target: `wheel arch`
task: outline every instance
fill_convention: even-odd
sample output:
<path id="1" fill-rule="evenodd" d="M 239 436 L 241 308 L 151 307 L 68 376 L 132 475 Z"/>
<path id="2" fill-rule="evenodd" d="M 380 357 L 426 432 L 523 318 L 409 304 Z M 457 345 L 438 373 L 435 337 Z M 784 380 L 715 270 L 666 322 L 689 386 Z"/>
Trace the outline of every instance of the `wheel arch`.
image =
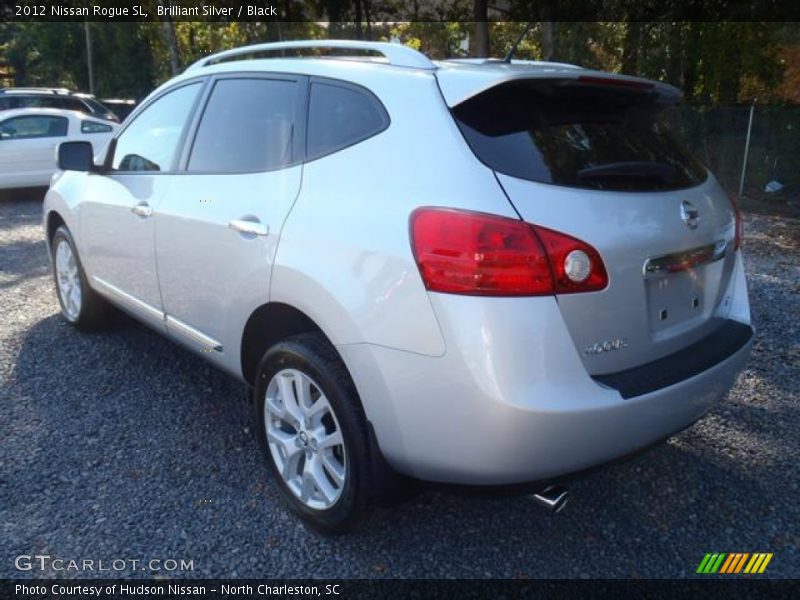
<path id="1" fill-rule="evenodd" d="M 80 241 L 77 239 L 78 233 L 78 221 L 77 208 L 74 203 L 69 202 L 66 197 L 55 188 L 52 188 L 47 191 L 43 204 L 43 217 L 42 224 L 45 231 L 45 240 L 49 251 L 50 249 L 50 244 L 55 233 L 59 226 L 65 226 L 70 232 L 80 254 L 82 249 Z M 61 181 L 55 184 L 59 185 Z"/>
<path id="2" fill-rule="evenodd" d="M 279 302 L 270 302 L 260 306 L 253 311 L 246 322 L 243 332 L 240 349 L 240 357 L 242 377 L 248 384 L 252 384 L 258 364 L 264 354 L 272 345 L 288 337 L 302 333 L 317 332 L 323 335 L 327 341 L 332 342 L 316 322 L 303 312 L 291 305 Z"/>
<path id="3" fill-rule="evenodd" d="M 258 365 L 265 352 L 273 345 L 283 339 L 303 333 L 319 333 L 329 344 L 341 361 L 356 390 L 359 409 L 363 411 L 366 419 L 368 443 L 372 451 L 372 456 L 369 467 L 371 478 L 375 485 L 374 491 L 376 503 L 383 506 L 392 506 L 405 500 L 413 495 L 417 487 L 415 482 L 394 470 L 386 459 L 380 445 L 379 439 L 358 388 L 357 380 L 349 368 L 345 359 L 335 346 L 331 339 L 313 319 L 298 308 L 282 302 L 271 302 L 262 305 L 255 309 L 247 320 L 242 337 L 240 355 L 242 376 L 249 385 L 253 386 Z"/>
<path id="4" fill-rule="evenodd" d="M 68 227 L 65 220 L 57 210 L 50 210 L 47 214 L 45 220 L 45 232 L 48 249 L 51 248 L 53 236 L 54 236 L 57 229 L 61 226 Z"/>

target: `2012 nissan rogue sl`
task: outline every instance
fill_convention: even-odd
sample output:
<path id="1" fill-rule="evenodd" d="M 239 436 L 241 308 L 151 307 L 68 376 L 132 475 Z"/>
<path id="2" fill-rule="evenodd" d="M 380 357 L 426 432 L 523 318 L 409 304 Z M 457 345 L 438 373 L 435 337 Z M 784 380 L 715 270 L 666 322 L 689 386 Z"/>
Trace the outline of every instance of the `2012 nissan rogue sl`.
<path id="1" fill-rule="evenodd" d="M 309 523 L 325 531 L 344 531 L 366 514 L 390 477 L 482 486 L 548 481 L 634 452 L 691 425 L 724 395 L 747 359 L 753 336 L 742 258 L 740 215 L 711 173 L 674 141 L 659 115 L 679 99 L 679 90 L 662 83 L 554 63 L 484 60 L 432 60 L 409 48 L 389 43 L 312 41 L 257 45 L 208 56 L 153 92 L 125 122 L 102 157 L 79 142 L 59 146 L 60 171 L 45 198 L 44 221 L 62 315 L 81 330 L 102 327 L 113 304 L 247 383 L 252 391 L 259 435 L 272 477 L 287 503 Z M 285 55 L 311 48 L 313 56 Z"/>

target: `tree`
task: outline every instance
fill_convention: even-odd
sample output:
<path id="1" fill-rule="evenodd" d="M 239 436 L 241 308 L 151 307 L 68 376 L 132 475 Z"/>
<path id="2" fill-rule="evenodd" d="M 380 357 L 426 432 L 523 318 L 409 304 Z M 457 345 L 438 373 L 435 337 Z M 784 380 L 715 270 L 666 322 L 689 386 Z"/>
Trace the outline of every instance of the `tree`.
<path id="1" fill-rule="evenodd" d="M 543 21 L 540 25 L 541 38 L 542 60 L 551 61 L 555 59 L 557 54 L 556 47 L 556 27 L 554 22 L 547 20 L 549 21 Z"/>
<path id="2" fill-rule="evenodd" d="M 638 22 L 631 22 L 627 24 L 622 57 L 622 62 L 621 69 L 623 73 L 635 75 L 639 73 L 639 58 L 641 53 L 642 39 L 642 23 Z"/>
<path id="3" fill-rule="evenodd" d="M 174 24 L 171 15 L 167 14 L 167 18 L 164 20 L 163 25 L 169 52 L 169 59 L 171 71 L 171 75 L 174 76 L 178 74 L 180 70 L 180 62 Z M 159 0 L 159 4 L 163 7 L 165 6 L 163 0 Z"/>
<path id="4" fill-rule="evenodd" d="M 396 0 L 318 0 L 312 5 L 280 0 L 281 7 L 296 21 L 246 22 L 200 22 L 178 21 L 171 24 L 156 21 L 91 23 L 96 95 L 140 98 L 189 63 L 210 53 L 247 44 L 276 40 L 364 36 L 373 39 L 397 39 L 438 59 L 465 55 L 464 43 L 469 36 L 473 55 L 504 56 L 523 30 L 522 12 L 509 12 L 510 21 L 488 21 L 488 0 L 434 0 L 410 4 L 420 20 L 392 25 L 386 23 Z M 516 51 L 517 58 L 562 60 L 594 68 L 664 80 L 683 89 L 687 102 L 710 104 L 749 103 L 756 96 L 760 102 L 799 102 L 796 85 L 783 82 L 797 82 L 798 29 L 788 24 L 739 22 L 553 23 L 551 18 L 539 17 Z M 89 90 L 85 33 L 82 21 L 68 22 L 0 22 L 0 59 L 15 86 L 58 86 L 83 91 Z M 341 20 L 326 27 L 314 21 L 325 21 L 335 13 Z M 541 16 L 554 0 L 541 0 Z M 522 0 L 509 0 L 510 11 Z M 149 7 L 162 0 L 142 0 Z M 485 48 L 481 31 L 485 25 Z"/>
<path id="5" fill-rule="evenodd" d="M 488 10 L 488 4 L 487 0 L 474 0 L 473 7 L 473 16 L 475 23 L 475 39 L 474 52 L 476 57 L 488 57 L 490 44 L 489 35 Z"/>

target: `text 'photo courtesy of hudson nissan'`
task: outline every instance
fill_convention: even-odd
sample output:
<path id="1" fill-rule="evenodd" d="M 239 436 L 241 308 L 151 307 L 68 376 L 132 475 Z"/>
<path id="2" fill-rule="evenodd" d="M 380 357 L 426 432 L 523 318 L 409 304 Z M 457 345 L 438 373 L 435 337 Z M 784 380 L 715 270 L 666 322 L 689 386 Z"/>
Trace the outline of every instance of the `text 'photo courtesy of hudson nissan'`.
<path id="1" fill-rule="evenodd" d="M 0 508 L 0 598 L 262 598 L 268 596 L 421 597 L 533 597 L 551 581 L 562 598 L 592 596 L 603 579 L 623 580 L 614 595 L 683 597 L 743 584 L 749 597 L 794 597 L 791 581 L 800 581 L 800 468 L 800 58 L 800 4 L 789 4 L 770 21 L 750 4 L 678 7 L 677 3 L 478 0 L 158 1 L 65 0 L 42 7 L 20 1 L 20 13 L 0 8 Z"/>

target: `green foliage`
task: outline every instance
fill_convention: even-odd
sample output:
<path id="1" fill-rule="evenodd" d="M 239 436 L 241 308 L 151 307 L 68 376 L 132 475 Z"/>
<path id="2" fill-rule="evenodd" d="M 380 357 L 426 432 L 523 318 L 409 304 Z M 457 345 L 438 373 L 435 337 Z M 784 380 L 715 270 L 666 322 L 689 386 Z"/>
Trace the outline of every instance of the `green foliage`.
<path id="1" fill-rule="evenodd" d="M 0 23 L 0 53 L 13 72 L 13 80 L 10 84 L 20 86 L 46 86 L 63 87 L 86 92 L 89 87 L 86 53 L 85 24 L 80 22 L 26 23 Z M 151 25 L 135 23 L 116 23 L 111 26 L 98 23 L 89 23 L 92 39 L 93 59 L 96 76 L 96 95 L 103 96 L 141 97 L 150 91 L 153 85 L 153 57 L 148 30 Z"/>
<path id="2" fill-rule="evenodd" d="M 54 85 L 50 81 L 74 87 L 84 81 L 65 64 L 62 57 L 71 56 L 76 61 L 85 61 L 85 49 L 83 43 L 83 25 L 79 23 L 6 23 L 0 24 L 0 41 L 4 58 L 14 73 L 14 84 L 19 85 Z"/>
<path id="3" fill-rule="evenodd" d="M 172 75 L 169 28 L 174 32 L 174 53 L 179 71 L 206 54 L 255 42 L 329 37 L 394 40 L 419 49 L 435 59 L 474 55 L 475 26 L 471 0 L 318 0 L 305 4 L 284 0 L 280 10 L 298 20 L 290 22 L 194 22 L 90 23 L 96 95 L 139 98 Z M 584 23 L 533 23 L 517 50 L 516 59 L 540 59 L 549 54 L 556 60 L 614 72 L 623 72 L 666 81 L 683 89 L 688 102 L 710 105 L 726 105 L 751 102 L 756 97 L 759 103 L 796 102 L 797 94 L 784 82 L 799 77 L 793 59 L 800 44 L 799 28 L 788 23 L 719 22 L 592 22 Z M 82 22 L 0 22 L 0 58 L 14 78 L 5 85 L 48 85 L 88 91 L 85 30 Z M 525 23 L 492 21 L 489 25 L 490 56 L 503 57 L 525 28 Z M 401 5 L 420 21 L 391 23 L 391 13 Z M 324 26 L 308 19 L 328 20 L 339 19 Z M 158 0 L 144 1 L 153 12 Z M 509 0 L 512 9 L 523 0 Z"/>
<path id="4" fill-rule="evenodd" d="M 459 22 L 412 22 L 397 24 L 390 29 L 390 38 L 419 50 L 433 59 L 439 59 L 466 56 L 468 52 L 463 47 L 466 43 L 471 30 L 471 24 Z"/>
<path id="5" fill-rule="evenodd" d="M 490 56 L 497 57 L 505 57 L 513 45 L 519 38 L 528 24 L 521 22 L 496 22 L 490 24 Z M 542 54 L 537 25 L 533 25 L 519 44 L 513 58 L 527 60 L 535 60 L 540 58 Z"/>

